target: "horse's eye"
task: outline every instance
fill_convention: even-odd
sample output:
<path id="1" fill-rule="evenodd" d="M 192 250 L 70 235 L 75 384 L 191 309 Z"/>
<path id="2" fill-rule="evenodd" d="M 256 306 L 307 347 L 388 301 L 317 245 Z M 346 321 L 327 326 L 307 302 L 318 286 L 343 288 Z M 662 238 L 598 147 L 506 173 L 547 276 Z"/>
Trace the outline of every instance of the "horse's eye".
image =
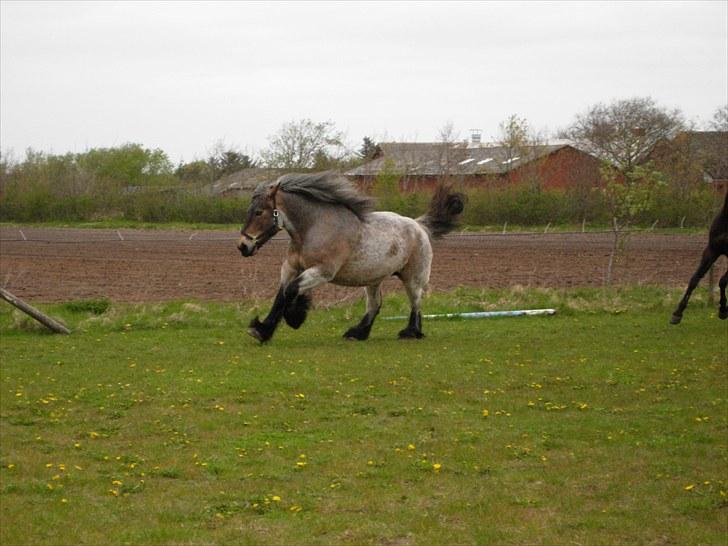
<path id="1" fill-rule="evenodd" d="M 259 209 L 255 211 L 255 216 L 261 216 L 263 212 L 263 210 Z"/>

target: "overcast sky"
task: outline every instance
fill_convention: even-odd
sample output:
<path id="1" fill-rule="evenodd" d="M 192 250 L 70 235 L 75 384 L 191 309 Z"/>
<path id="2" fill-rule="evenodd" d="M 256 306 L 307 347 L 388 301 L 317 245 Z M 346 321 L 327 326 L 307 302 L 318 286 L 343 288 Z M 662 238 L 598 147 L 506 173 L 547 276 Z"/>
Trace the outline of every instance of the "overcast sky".
<path id="1" fill-rule="evenodd" d="M 14 2 L 0 1 L 0 147 L 19 159 L 27 148 L 60 154 L 133 142 L 166 151 L 173 162 L 204 158 L 218 139 L 253 155 L 267 146 L 268 137 L 286 122 L 303 118 L 334 122 L 355 148 L 365 135 L 377 140 L 433 141 L 449 120 L 464 139 L 472 128 L 482 129 L 484 141 L 497 136 L 499 123 L 513 113 L 526 118 L 534 129 L 556 131 L 594 103 L 650 95 L 662 106 L 681 109 L 687 118 L 704 124 L 728 98 L 728 2 L 621 2 L 343 3 L 47 2 Z"/>

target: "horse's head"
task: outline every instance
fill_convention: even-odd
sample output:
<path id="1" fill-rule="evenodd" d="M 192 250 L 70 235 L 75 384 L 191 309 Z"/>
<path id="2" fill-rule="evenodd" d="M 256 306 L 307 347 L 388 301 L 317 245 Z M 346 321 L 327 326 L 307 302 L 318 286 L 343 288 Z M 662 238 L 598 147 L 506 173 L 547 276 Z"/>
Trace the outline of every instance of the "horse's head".
<path id="1" fill-rule="evenodd" d="M 243 257 L 250 257 L 282 228 L 276 203 L 276 196 L 279 186 L 275 184 L 260 192 L 255 192 L 248 210 L 245 224 L 241 230 L 241 236 L 238 247 Z"/>

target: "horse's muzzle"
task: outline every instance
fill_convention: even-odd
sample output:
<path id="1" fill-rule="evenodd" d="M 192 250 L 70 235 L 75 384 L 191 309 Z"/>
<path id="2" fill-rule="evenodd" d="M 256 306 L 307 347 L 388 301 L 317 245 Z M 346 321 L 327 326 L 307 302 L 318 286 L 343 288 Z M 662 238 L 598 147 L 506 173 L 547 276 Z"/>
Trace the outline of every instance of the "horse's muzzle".
<path id="1" fill-rule="evenodd" d="M 238 243 L 238 247 L 243 257 L 250 257 L 254 255 L 257 250 L 258 246 L 254 240 L 250 241 L 246 240 L 248 238 L 242 237 Z"/>

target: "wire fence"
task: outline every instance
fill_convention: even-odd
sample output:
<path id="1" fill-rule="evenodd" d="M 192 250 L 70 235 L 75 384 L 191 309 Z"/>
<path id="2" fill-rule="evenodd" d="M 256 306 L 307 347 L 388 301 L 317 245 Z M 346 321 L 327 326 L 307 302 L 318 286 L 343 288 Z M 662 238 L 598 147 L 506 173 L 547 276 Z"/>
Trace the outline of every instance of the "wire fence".
<path id="1" fill-rule="evenodd" d="M 0 284 L 19 296 L 47 302 L 103 297 L 121 301 L 148 301 L 178 299 L 209 299 L 231 301 L 246 297 L 267 298 L 275 292 L 288 243 L 287 235 L 279 234 L 252 258 L 242 258 L 234 245 L 240 236 L 234 231 L 45 228 L 0 226 Z M 611 231 L 543 231 L 536 232 L 457 232 L 435 242 L 430 289 L 444 292 L 458 287 L 499 288 L 516 286 L 562 288 L 603 285 L 614 241 Z M 683 286 L 694 271 L 707 238 L 706 234 L 692 233 L 669 234 L 635 229 L 615 267 L 613 279 L 615 284 Z M 328 287 L 317 291 L 327 301 L 354 300 L 362 295 L 359 289 Z M 395 279 L 384 282 L 386 290 L 400 290 L 401 284 Z"/>

